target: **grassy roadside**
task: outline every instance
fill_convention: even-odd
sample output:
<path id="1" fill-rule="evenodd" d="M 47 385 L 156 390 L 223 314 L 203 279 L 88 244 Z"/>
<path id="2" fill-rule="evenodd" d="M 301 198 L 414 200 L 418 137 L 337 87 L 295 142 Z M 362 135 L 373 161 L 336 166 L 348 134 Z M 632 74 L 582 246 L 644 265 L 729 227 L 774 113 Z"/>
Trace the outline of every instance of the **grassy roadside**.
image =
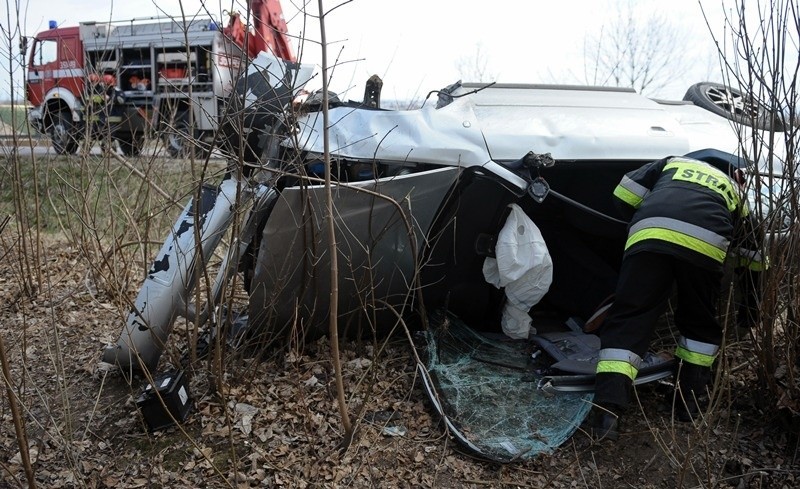
<path id="1" fill-rule="evenodd" d="M 178 207 L 183 207 L 203 175 L 201 163 L 182 160 L 159 158 L 130 159 L 129 163 L 146 176 L 144 180 L 111 156 L 32 157 L 15 156 L 0 167 L 0 215 L 10 215 L 18 219 L 17 208 L 23 209 L 28 226 L 37 226 L 45 233 L 83 234 L 90 233 L 94 238 L 104 242 L 134 239 L 145 229 L 158 232 L 161 237 L 172 224 L 178 213 Z M 225 162 L 212 160 L 205 174 L 205 181 L 219 182 Z M 155 185 L 170 194 L 172 201 L 168 201 L 156 190 Z M 15 172 L 19 172 L 20 188 L 15 190 Z"/>
<path id="2" fill-rule="evenodd" d="M 31 127 L 30 133 L 27 122 L 27 107 L 23 104 L 0 104 L 0 126 L 2 135 L 11 134 L 12 130 L 18 134 L 37 134 Z"/>

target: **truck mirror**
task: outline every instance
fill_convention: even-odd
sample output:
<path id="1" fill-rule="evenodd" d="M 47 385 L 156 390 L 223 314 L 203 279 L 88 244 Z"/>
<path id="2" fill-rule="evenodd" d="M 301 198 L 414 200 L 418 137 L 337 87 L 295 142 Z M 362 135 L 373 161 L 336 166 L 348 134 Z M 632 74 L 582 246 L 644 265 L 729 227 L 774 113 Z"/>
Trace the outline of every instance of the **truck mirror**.
<path id="1" fill-rule="evenodd" d="M 28 38 L 25 36 L 20 36 L 19 43 L 19 49 L 20 55 L 23 59 L 24 58 L 27 51 L 28 42 Z"/>

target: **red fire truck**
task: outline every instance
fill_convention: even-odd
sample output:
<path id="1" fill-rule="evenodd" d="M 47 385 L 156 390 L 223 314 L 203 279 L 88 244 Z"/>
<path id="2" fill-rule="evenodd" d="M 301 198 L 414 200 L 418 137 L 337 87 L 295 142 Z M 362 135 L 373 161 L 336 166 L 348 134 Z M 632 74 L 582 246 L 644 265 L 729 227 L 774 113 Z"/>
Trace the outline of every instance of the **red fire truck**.
<path id="1" fill-rule="evenodd" d="M 243 65 L 262 51 L 268 51 L 281 59 L 295 61 L 279 0 L 249 0 L 249 19 L 232 13 L 225 28 L 210 19 L 188 18 L 133 20 L 114 22 L 85 22 L 73 27 L 58 27 L 52 21 L 49 29 L 36 35 L 31 45 L 26 82 L 27 99 L 30 105 L 29 122 L 40 131 L 50 136 L 55 151 L 60 154 L 76 153 L 82 138 L 92 137 L 90 105 L 97 96 L 97 83 L 120 95 L 109 99 L 108 134 L 119 143 L 121 151 L 127 155 L 139 155 L 146 135 L 162 137 L 169 154 L 178 158 L 197 148 L 210 151 L 218 124 L 224 113 L 224 104 Z"/>

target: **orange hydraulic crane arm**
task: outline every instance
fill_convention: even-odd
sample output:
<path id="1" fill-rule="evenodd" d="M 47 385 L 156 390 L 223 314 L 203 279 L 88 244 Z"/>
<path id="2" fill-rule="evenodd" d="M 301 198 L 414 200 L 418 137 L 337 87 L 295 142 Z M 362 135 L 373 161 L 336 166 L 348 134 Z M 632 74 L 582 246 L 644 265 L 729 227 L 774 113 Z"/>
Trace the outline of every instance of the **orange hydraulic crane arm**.
<path id="1" fill-rule="evenodd" d="M 260 51 L 270 51 L 277 57 L 290 61 L 296 61 L 288 35 L 288 30 L 279 0 L 248 0 L 254 32 L 248 32 L 246 24 L 242 20 L 240 14 L 236 13 L 231 14 L 225 32 L 234 42 L 243 47 L 249 56 L 253 59 Z"/>

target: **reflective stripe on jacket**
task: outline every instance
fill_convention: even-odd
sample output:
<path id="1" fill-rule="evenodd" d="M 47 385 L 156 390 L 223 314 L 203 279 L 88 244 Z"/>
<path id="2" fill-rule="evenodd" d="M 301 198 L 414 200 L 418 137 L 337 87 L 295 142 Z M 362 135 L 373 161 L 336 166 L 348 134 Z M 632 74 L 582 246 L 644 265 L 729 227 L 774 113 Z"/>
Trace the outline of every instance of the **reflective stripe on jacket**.
<path id="1" fill-rule="evenodd" d="M 724 172 L 705 162 L 683 157 L 670 157 L 647 164 L 625 175 L 614 191 L 614 196 L 633 214 L 628 231 L 628 238 L 625 246 L 626 254 L 643 250 L 671 253 L 708 269 L 721 269 L 731 244 L 737 221 L 748 217 L 747 205 L 740 195 L 738 185 Z M 744 256 L 749 258 L 748 267 L 755 269 L 762 268 L 759 254 L 752 250 L 745 250 Z"/>

